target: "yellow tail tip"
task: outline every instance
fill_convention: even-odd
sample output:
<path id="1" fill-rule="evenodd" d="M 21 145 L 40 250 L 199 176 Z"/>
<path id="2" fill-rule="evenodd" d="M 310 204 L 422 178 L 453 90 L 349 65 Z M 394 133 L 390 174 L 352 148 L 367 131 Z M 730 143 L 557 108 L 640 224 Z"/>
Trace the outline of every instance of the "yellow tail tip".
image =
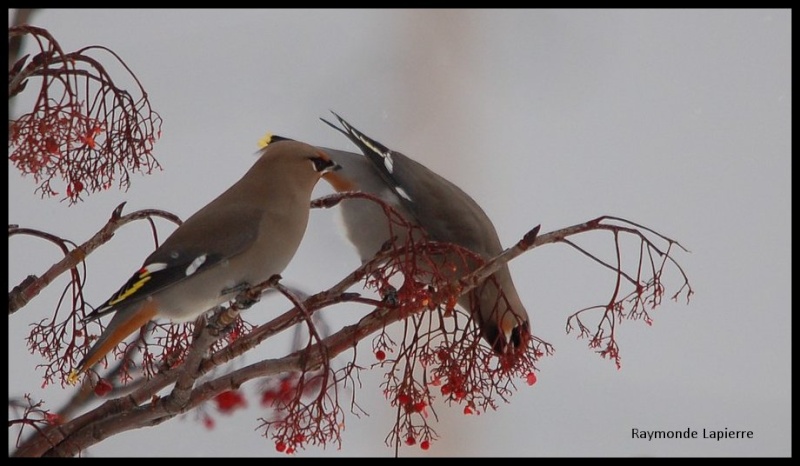
<path id="1" fill-rule="evenodd" d="M 80 374 L 83 371 L 80 371 L 73 369 L 70 373 L 67 378 L 67 383 L 68 383 L 73 386 L 77 384 L 79 380 Z"/>

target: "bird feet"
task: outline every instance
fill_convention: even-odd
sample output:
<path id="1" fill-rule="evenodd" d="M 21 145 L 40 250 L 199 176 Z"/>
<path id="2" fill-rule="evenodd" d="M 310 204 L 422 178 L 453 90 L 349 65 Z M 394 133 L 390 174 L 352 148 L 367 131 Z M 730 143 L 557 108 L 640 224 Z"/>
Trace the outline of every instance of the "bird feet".
<path id="1" fill-rule="evenodd" d="M 383 303 L 390 307 L 396 307 L 399 303 L 398 290 L 394 287 L 390 285 L 385 285 L 380 291 L 381 298 Z"/>
<path id="2" fill-rule="evenodd" d="M 240 310 L 247 309 L 256 303 L 260 301 L 261 294 L 261 290 L 254 290 L 251 284 L 247 282 L 243 282 L 235 286 L 221 290 L 223 295 L 234 293 L 236 293 L 233 305 Z"/>

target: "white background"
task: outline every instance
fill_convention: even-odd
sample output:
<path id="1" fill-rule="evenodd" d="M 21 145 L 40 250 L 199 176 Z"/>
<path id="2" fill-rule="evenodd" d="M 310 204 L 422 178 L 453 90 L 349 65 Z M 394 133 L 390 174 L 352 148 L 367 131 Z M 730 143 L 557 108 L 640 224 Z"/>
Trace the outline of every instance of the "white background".
<path id="1" fill-rule="evenodd" d="M 630 321 L 621 326 L 622 371 L 592 352 L 583 341 L 564 333 L 565 319 L 572 311 L 607 301 L 615 277 L 566 246 L 547 246 L 521 256 L 509 265 L 538 335 L 556 346 L 556 354 L 540 363 L 539 382 L 532 388 L 521 382 L 510 403 L 480 416 L 464 416 L 459 409 L 438 405 L 440 439 L 426 452 L 414 446 L 400 449 L 401 456 L 787 456 L 791 454 L 790 206 L 791 18 L 790 10 L 568 10 L 329 11 L 313 10 L 42 10 L 31 21 L 53 33 L 66 51 L 97 43 L 118 52 L 140 79 L 165 123 L 155 153 L 164 169 L 149 176 L 135 176 L 129 192 L 107 191 L 75 206 L 37 198 L 34 182 L 9 168 L 9 223 L 46 230 L 81 243 L 102 226 L 117 203 L 128 201 L 127 209 L 162 208 L 186 218 L 241 176 L 253 164 L 257 140 L 266 130 L 318 145 L 354 150 L 349 141 L 317 120 L 333 109 L 371 137 L 418 160 L 463 187 L 486 209 L 506 246 L 540 222 L 544 233 L 605 214 L 627 217 L 681 241 L 692 253 L 678 255 L 696 292 L 690 303 L 668 301 L 654 313 L 653 327 Z M 209 407 L 217 426 L 209 431 L 191 415 L 154 427 L 115 436 L 88 450 L 85 456 L 276 456 L 274 445 L 255 430 L 263 413 L 253 397 L 247 410 L 225 417 Z M 333 283 L 359 263 L 355 253 L 337 231 L 335 211 L 314 211 L 305 240 L 283 277 L 311 292 Z M 56 386 L 41 390 L 40 360 L 24 348 L 30 323 L 50 315 L 64 278 L 9 319 L 9 393 L 29 393 L 55 410 L 69 393 Z M 392 456 L 394 451 L 383 444 L 394 415 L 381 395 L 379 370 L 363 374 L 358 400 L 371 416 L 347 416 L 342 447 L 309 448 L 298 455 Z M 153 248 L 144 223 L 128 227 L 88 259 L 87 300 L 98 305 L 120 286 Z M 58 251 L 37 241 L 15 237 L 10 241 L 9 288 L 60 259 Z M 631 429 L 682 430 L 753 430 L 751 440 L 632 440 Z M 271 316 L 287 307 L 283 301 L 266 300 L 247 312 Z M 609 235 L 593 235 L 585 244 L 607 254 L 612 243 Z M 343 322 L 353 322 L 364 309 L 342 309 Z M 667 294 L 681 284 L 673 274 Z M 331 192 L 323 182 L 314 194 Z"/>

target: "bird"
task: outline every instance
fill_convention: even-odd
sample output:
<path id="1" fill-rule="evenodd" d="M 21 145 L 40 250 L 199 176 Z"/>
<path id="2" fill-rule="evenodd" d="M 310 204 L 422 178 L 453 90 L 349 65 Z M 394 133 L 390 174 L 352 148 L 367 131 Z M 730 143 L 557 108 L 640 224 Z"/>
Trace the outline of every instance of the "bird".
<path id="1" fill-rule="evenodd" d="M 358 191 L 371 194 L 390 204 L 408 221 L 424 230 L 431 240 L 458 245 L 471 251 L 485 260 L 492 258 L 504 251 L 494 225 L 482 208 L 462 189 L 418 162 L 399 152 L 392 150 L 358 130 L 333 111 L 341 127 L 321 118 L 322 121 L 343 134 L 361 150 L 360 154 L 324 147 L 320 147 L 344 170 L 325 176 L 336 192 Z M 481 335 L 497 355 L 516 354 L 525 350 L 530 339 L 530 321 L 527 311 L 520 298 L 507 265 L 503 264 L 500 269 L 468 293 L 463 294 L 458 300 L 459 305 L 471 314 L 481 330 Z M 342 201 L 340 210 L 347 239 L 353 244 L 363 263 L 371 259 L 394 236 L 408 236 L 395 226 L 392 230 L 382 207 L 372 201 L 363 199 L 347 199 Z M 467 268 L 474 268 L 479 265 L 475 260 Z M 460 270 L 461 275 L 471 270 Z"/>
<path id="2" fill-rule="evenodd" d="M 153 252 L 145 259 L 143 264 L 121 288 L 83 320 L 91 321 L 113 313 L 110 322 L 77 366 L 77 373 L 86 372 L 129 335 L 158 316 L 174 322 L 192 321 L 212 308 L 230 301 L 249 286 L 258 284 L 282 272 L 294 256 L 305 233 L 308 221 L 312 191 L 323 175 L 341 168 L 324 152 L 309 144 L 278 136 L 271 136 L 264 145 L 256 162 L 236 183 L 188 218 Z"/>

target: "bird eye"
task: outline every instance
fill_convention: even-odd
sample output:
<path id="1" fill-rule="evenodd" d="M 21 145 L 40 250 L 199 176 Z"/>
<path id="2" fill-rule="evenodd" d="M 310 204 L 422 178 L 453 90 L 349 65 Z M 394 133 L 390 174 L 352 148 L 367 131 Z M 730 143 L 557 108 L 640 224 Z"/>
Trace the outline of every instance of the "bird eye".
<path id="1" fill-rule="evenodd" d="M 321 173 L 325 173 L 336 170 L 340 168 L 336 163 L 329 159 L 321 157 L 309 157 L 312 163 L 315 171 Z"/>

